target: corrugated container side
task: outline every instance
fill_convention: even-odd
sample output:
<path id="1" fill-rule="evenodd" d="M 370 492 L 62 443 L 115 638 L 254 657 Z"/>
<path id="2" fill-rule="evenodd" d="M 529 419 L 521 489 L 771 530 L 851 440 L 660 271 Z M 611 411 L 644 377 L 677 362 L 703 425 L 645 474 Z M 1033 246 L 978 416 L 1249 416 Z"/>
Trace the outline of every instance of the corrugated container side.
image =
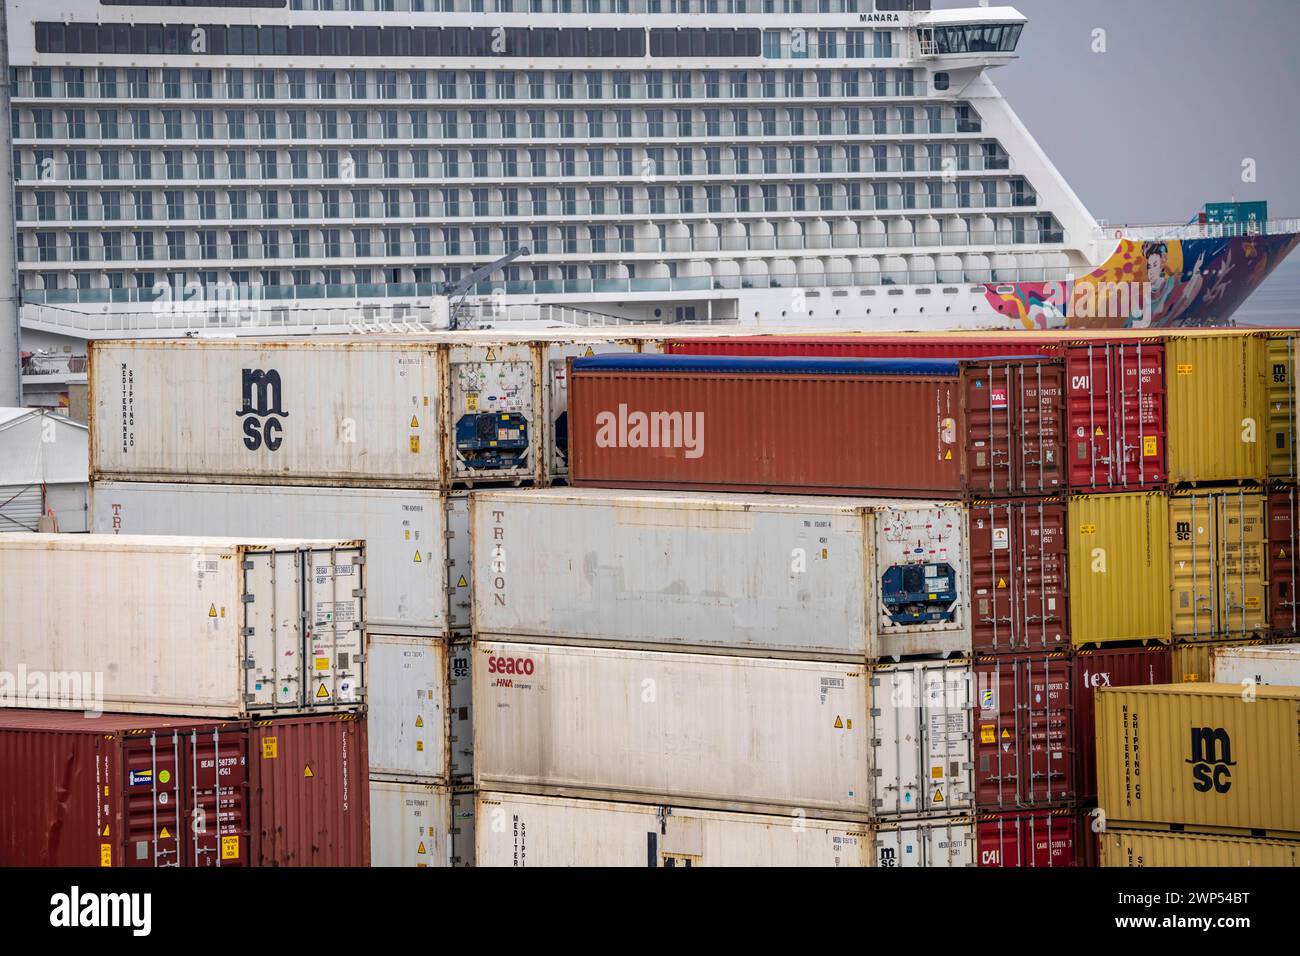
<path id="1" fill-rule="evenodd" d="M 368 635 L 369 692 L 367 713 L 369 766 L 370 774 L 387 780 L 446 784 L 450 777 L 449 731 L 450 721 L 448 644 L 436 639 L 372 634 Z"/>
<path id="2" fill-rule="evenodd" d="M 1070 645 L 1067 538 L 1068 522 L 1065 502 L 1054 497 L 1023 500 L 977 500 L 968 505 L 968 546 L 970 561 L 973 651 L 978 654 L 1064 648 Z"/>
<path id="3" fill-rule="evenodd" d="M 1240 685 L 1247 682 L 1293 686 L 1300 686 L 1300 644 L 1254 645 L 1235 647 L 1214 647 L 1210 651 L 1211 682 L 1215 683 Z"/>
<path id="4" fill-rule="evenodd" d="M 976 825 L 976 854 L 979 867 L 1009 868 L 1032 867 L 1076 867 L 1085 865 L 1080 841 L 1082 836 L 1078 815 L 1074 809 L 1022 811 L 978 815 Z"/>
<path id="5" fill-rule="evenodd" d="M 1294 484 L 1270 489 L 1268 497 L 1268 554 L 1269 592 L 1268 609 L 1270 626 L 1276 636 L 1291 637 L 1300 633 L 1300 607 L 1297 603 L 1297 593 L 1300 588 L 1300 566 L 1297 562 L 1296 550 L 1300 543 L 1300 493 Z"/>
<path id="6" fill-rule="evenodd" d="M 1100 835 L 1102 867 L 1190 867 L 1209 868 L 1232 867 L 1300 867 L 1300 842 L 1194 833 L 1128 830 L 1112 830 Z"/>
<path id="7" fill-rule="evenodd" d="M 983 358 L 993 356 L 1027 355 L 1057 355 L 1060 350 L 1057 343 L 1013 333 L 1006 335 L 954 336 L 909 334 L 891 335 L 854 335 L 832 336 L 770 335 L 673 339 L 666 341 L 664 351 L 671 354 L 758 356 L 883 357 Z"/>
<path id="8" fill-rule="evenodd" d="M 89 370 L 91 397 L 91 476 L 186 481 L 321 484 L 362 481 L 392 485 L 439 485 L 444 477 L 439 452 L 441 390 L 436 347 L 359 337 L 330 339 L 142 340 L 91 343 Z"/>
<path id="9" fill-rule="evenodd" d="M 1266 340 L 1258 334 L 1172 335 L 1166 340 L 1166 381 L 1168 389 L 1169 481 L 1183 483 L 1244 480 L 1263 481 L 1268 475 L 1269 456 L 1266 445 L 1269 415 L 1264 370 Z"/>
<path id="10" fill-rule="evenodd" d="M 1268 473 L 1271 480 L 1293 481 L 1297 478 L 1296 413 L 1296 388 L 1297 336 L 1293 330 L 1272 330 L 1266 333 L 1266 379 L 1268 391 L 1269 420 L 1268 429 Z"/>
<path id="11" fill-rule="evenodd" d="M 1258 686 L 1246 693 L 1237 685 L 1187 683 L 1097 690 L 1098 804 L 1106 814 L 1108 828 L 1157 829 L 1175 827 L 1262 836 L 1285 834 L 1300 839 L 1300 752 L 1295 743 L 1300 720 L 1300 687 Z"/>
<path id="12" fill-rule="evenodd" d="M 1211 656 L 1217 650 L 1224 648 L 1234 648 L 1252 646 L 1265 646 L 1282 642 L 1277 640 L 1254 639 L 1243 641 L 1223 641 L 1188 643 L 1177 643 L 1170 648 L 1171 670 L 1171 683 L 1212 683 L 1212 669 Z"/>
<path id="13" fill-rule="evenodd" d="M 1267 564 L 1268 503 L 1265 494 L 1238 489 L 1227 491 L 1176 492 L 1169 497 L 1172 633 L 1175 640 L 1191 641 L 1262 636 L 1268 631 L 1267 610 L 1268 575 Z"/>
<path id="14" fill-rule="evenodd" d="M 375 867 L 447 867 L 452 865 L 452 839 L 451 790 L 444 786 L 424 783 L 392 782 L 372 777 L 369 783 L 371 827 L 371 865 Z"/>
<path id="15" fill-rule="evenodd" d="M 292 717 L 253 722 L 250 734 L 254 792 L 254 831 L 259 840 L 259 866 L 370 866 L 370 830 L 366 718 L 347 714 L 328 717 Z"/>
<path id="16" fill-rule="evenodd" d="M 974 667 L 976 701 L 975 722 L 975 801 L 978 811 L 1061 807 L 1076 799 L 1073 685 L 1069 653 L 1035 653 L 977 657 Z"/>
<path id="17" fill-rule="evenodd" d="M 1075 751 L 1078 769 L 1078 798 L 1083 801 L 1091 800 L 1097 793 L 1096 768 L 1095 696 L 1097 688 L 1170 683 L 1171 679 L 1171 649 L 1164 645 L 1133 647 L 1108 647 L 1078 650 L 1073 662 L 1075 732 Z"/>
<path id="18" fill-rule="evenodd" d="M 1116 642 L 1155 641 L 1169 643 L 1171 630 L 1170 605 L 1163 597 L 1169 593 L 1170 576 L 1168 518 L 1165 494 L 1156 492 L 1072 496 L 1068 506 L 1070 532 L 1069 547 L 1071 622 L 1071 639 L 1075 648 Z"/>

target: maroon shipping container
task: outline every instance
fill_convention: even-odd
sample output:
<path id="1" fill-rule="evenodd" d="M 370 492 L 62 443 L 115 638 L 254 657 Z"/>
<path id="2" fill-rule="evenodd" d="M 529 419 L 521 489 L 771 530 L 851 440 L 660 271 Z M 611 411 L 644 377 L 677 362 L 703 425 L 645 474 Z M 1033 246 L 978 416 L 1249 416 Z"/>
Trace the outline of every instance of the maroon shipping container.
<path id="1" fill-rule="evenodd" d="M 972 615 L 972 643 L 974 652 L 992 654 L 1070 648 L 1068 593 L 1068 527 L 1065 501 L 1055 497 L 1030 499 L 978 500 L 970 503 L 968 548 L 970 557 Z"/>
<path id="2" fill-rule="evenodd" d="M 81 711 L 0 710 L 0 866 L 148 867 L 153 866 L 247 866 L 250 861 L 248 734 L 245 722 L 108 714 L 87 718 Z"/>
<path id="3" fill-rule="evenodd" d="M 571 483 L 589 486 L 912 496 L 916 497 L 1053 493 L 1064 484 L 1063 363 L 1049 359 L 1013 358 L 994 361 L 811 359 L 760 359 L 641 355 L 608 355 L 570 360 Z"/>
<path id="4" fill-rule="evenodd" d="M 253 723 L 250 733 L 255 794 L 253 829 L 258 838 L 256 866 L 370 866 L 368 759 L 366 721 L 352 714 L 314 717 L 289 717 Z"/>
<path id="5" fill-rule="evenodd" d="M 975 790 L 977 811 L 1060 807 L 1075 801 L 1073 686 L 1070 653 L 979 656 L 974 666 L 977 696 L 975 754 Z"/>
<path id="6" fill-rule="evenodd" d="M 1170 648 L 1165 645 L 1138 647 L 1110 647 L 1077 651 L 1073 663 L 1076 775 L 1079 800 L 1090 800 L 1096 796 L 1096 759 L 1095 692 L 1098 687 L 1119 687 L 1170 683 L 1172 664 Z"/>
<path id="7" fill-rule="evenodd" d="M 1167 479 L 1164 374 L 1165 347 L 1161 338 L 1146 336 L 1069 338 L 1014 331 L 1004 335 L 927 335 L 753 336 L 668 340 L 664 350 L 672 354 L 770 356 L 975 358 L 1012 355 L 1036 355 L 1060 358 L 1066 362 L 1067 385 L 1066 406 L 1069 487 L 1076 492 L 1139 490 L 1163 487 Z"/>
<path id="8" fill-rule="evenodd" d="M 1298 566 L 1296 560 L 1297 539 L 1300 534 L 1300 503 L 1295 485 L 1275 486 L 1269 493 L 1268 501 L 1269 581 L 1269 624 L 1272 634 L 1278 637 L 1293 637 L 1300 633 L 1300 612 L 1296 602 Z"/>
<path id="9" fill-rule="evenodd" d="M 1016 811 L 979 815 L 976 825 L 976 847 L 979 867 L 1075 867 L 1087 865 L 1079 813 L 1071 808 L 1050 810 Z"/>

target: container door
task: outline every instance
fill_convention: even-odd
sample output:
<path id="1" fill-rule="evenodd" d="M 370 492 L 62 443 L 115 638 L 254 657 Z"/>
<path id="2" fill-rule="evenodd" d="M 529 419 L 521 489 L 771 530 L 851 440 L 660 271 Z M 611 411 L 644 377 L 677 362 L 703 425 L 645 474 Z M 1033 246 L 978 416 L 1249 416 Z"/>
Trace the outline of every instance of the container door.
<path id="1" fill-rule="evenodd" d="M 1109 346 L 1089 343 L 1067 347 L 1067 375 L 1068 471 L 1070 487 L 1078 491 L 1113 487 L 1114 482 L 1110 397 L 1112 392 Z"/>
<path id="2" fill-rule="evenodd" d="M 184 736 L 186 773 L 187 865 L 201 867 L 249 866 L 250 817 L 248 743 L 247 731 L 236 725 L 228 730 L 194 731 Z"/>
<path id="3" fill-rule="evenodd" d="M 1267 346 L 1266 368 L 1269 410 L 1267 445 L 1268 451 L 1268 472 L 1270 479 L 1293 480 L 1296 476 L 1295 416 L 1296 410 L 1295 377 L 1296 353 L 1294 333 L 1271 333 Z"/>
<path id="4" fill-rule="evenodd" d="M 639 344 L 631 341 L 616 342 L 549 343 L 541 345 L 541 352 L 544 358 L 544 400 L 546 404 L 546 479 L 564 482 L 568 475 L 568 399 L 567 358 L 601 354 L 638 352 Z"/>
<path id="5" fill-rule="evenodd" d="M 305 689 L 308 696 L 304 703 L 310 709 L 335 709 L 352 706 L 363 700 L 365 687 L 364 577 L 358 550 L 352 547 L 302 552 L 305 586 L 305 607 L 308 622 Z"/>
<path id="6" fill-rule="evenodd" d="M 1031 362 L 1014 365 L 1014 379 L 1016 391 L 1012 401 L 1017 413 L 1010 433 L 1015 436 L 1017 451 L 1013 489 L 1026 494 L 1049 494 L 1065 489 L 1067 481 L 1063 461 L 1065 453 L 1064 390 L 1064 370 L 1058 363 Z"/>
<path id="7" fill-rule="evenodd" d="M 1069 644 L 1067 585 L 1067 513 L 1064 503 L 1053 498 L 1029 502 L 977 502 L 970 506 L 972 593 L 975 606 L 974 649 L 978 652 L 1002 653 L 1016 650 L 1051 649 Z"/>
<path id="8" fill-rule="evenodd" d="M 1165 413 L 1164 346 L 1159 342 L 1120 342 L 1109 346 L 1111 379 L 1118 387 L 1108 402 L 1111 424 L 1112 483 L 1116 486 L 1135 489 L 1163 484 L 1165 480 Z"/>
<path id="9" fill-rule="evenodd" d="M 1170 517 L 1169 521 L 1172 597 L 1173 636 L 1186 640 L 1200 640 L 1213 638 L 1220 616 L 1217 600 L 1216 576 L 1214 567 L 1215 547 L 1213 496 L 1205 493 L 1172 495 L 1169 500 Z"/>
<path id="10" fill-rule="evenodd" d="M 1014 650 L 1018 647 L 1017 622 L 1014 614 L 1013 585 L 1015 578 L 1013 567 L 1013 534 L 1012 505 L 1007 502 L 978 501 L 969 506 L 969 538 L 973 611 L 972 642 L 975 652 L 999 653 Z"/>
<path id="11" fill-rule="evenodd" d="M 446 590 L 448 598 L 447 620 L 449 633 L 454 636 L 468 636 L 471 628 L 472 598 L 471 584 L 472 580 L 468 493 L 454 493 L 447 496 L 445 501 L 447 554 L 446 561 Z"/>
<path id="12" fill-rule="evenodd" d="M 1295 636 L 1299 630 L 1300 616 L 1296 601 L 1298 568 L 1295 557 L 1298 536 L 1297 487 L 1291 486 L 1273 491 L 1268 496 L 1269 521 L 1268 526 L 1269 620 L 1273 633 L 1282 636 Z"/>
<path id="13" fill-rule="evenodd" d="M 447 346 L 448 427 L 448 475 L 451 483 L 466 484 L 538 477 L 537 426 L 534 359 L 529 345 L 461 346 Z"/>
<path id="14" fill-rule="evenodd" d="M 456 642 L 448 646 L 449 726 L 449 754 L 451 775 L 454 782 L 467 782 L 473 779 L 472 681 L 471 674 L 472 647 L 469 642 Z"/>
<path id="15" fill-rule="evenodd" d="M 968 664 L 946 662 L 907 664 L 877 668 L 873 675 L 873 714 L 878 722 L 872 744 L 875 748 L 877 779 L 876 806 L 882 814 L 961 812 L 971 806 L 970 693 L 970 672 Z"/>
<path id="16" fill-rule="evenodd" d="M 303 685 L 306 678 L 302 666 L 303 644 L 303 565 L 296 551 L 247 551 L 243 553 L 244 591 L 244 696 L 250 710 L 299 710 L 308 694 Z"/>
<path id="17" fill-rule="evenodd" d="M 975 667 L 979 703 L 976 750 L 976 806 L 987 810 L 1048 806 L 1074 799 L 1072 690 L 1069 660 L 1064 654 L 982 658 Z"/>
<path id="18" fill-rule="evenodd" d="M 999 365 L 972 363 L 964 368 L 964 387 L 966 410 L 966 434 L 967 490 L 975 495 L 995 495 L 1009 493 L 1014 488 L 1012 438 L 1016 432 L 1013 367 L 1009 364 Z"/>
<path id="19" fill-rule="evenodd" d="M 123 796 L 123 814 L 126 832 L 113 841 L 113 833 L 100 834 L 124 847 L 124 865 L 131 867 L 174 867 L 187 865 L 182 838 L 188 831 L 189 822 L 186 812 L 184 742 L 180 733 L 175 731 L 135 735 L 122 739 L 121 787 Z"/>
<path id="20" fill-rule="evenodd" d="M 1077 852 L 1079 825 L 1074 809 L 1023 813 L 1005 813 L 984 815 L 977 824 L 979 866 L 986 867 L 1071 867 L 1080 865 Z"/>
<path id="21" fill-rule="evenodd" d="M 973 835 L 969 817 L 955 820 L 928 821 L 881 828 L 876 835 L 876 866 L 883 868 L 950 867 L 973 866 Z"/>
<path id="22" fill-rule="evenodd" d="M 1219 633 L 1235 636 L 1262 635 L 1267 631 L 1266 608 L 1267 575 L 1266 560 L 1267 499 L 1263 493 L 1237 491 L 1217 494 L 1216 535 L 1218 539 L 1219 581 L 1221 615 Z"/>
<path id="23" fill-rule="evenodd" d="M 368 713 L 369 761 L 370 774 L 386 780 L 446 783 L 448 771 L 446 748 L 447 723 L 446 644 L 438 639 L 370 634 L 367 659 L 370 688 Z"/>

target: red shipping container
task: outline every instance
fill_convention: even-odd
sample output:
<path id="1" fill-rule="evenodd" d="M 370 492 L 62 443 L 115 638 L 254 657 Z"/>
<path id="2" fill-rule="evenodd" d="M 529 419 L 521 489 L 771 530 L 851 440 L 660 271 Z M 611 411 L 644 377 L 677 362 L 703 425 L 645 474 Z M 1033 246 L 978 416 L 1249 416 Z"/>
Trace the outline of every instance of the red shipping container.
<path id="1" fill-rule="evenodd" d="M 248 734 L 245 722 L 108 714 L 90 718 L 79 712 L 0 709 L 0 866 L 148 867 L 153 866 L 247 866 L 250 861 Z"/>
<path id="2" fill-rule="evenodd" d="M 974 667 L 976 684 L 975 795 L 977 811 L 1060 807 L 1075 801 L 1073 686 L 1069 653 L 978 656 Z"/>
<path id="3" fill-rule="evenodd" d="M 1097 687 L 1119 687 L 1171 683 L 1172 660 L 1169 645 L 1135 647 L 1110 647 L 1077 651 L 1073 663 L 1075 734 L 1078 797 L 1082 800 L 1094 799 L 1096 794 L 1096 754 L 1095 695 Z"/>
<path id="4" fill-rule="evenodd" d="M 313 717 L 290 717 L 253 722 L 250 733 L 254 789 L 253 830 L 258 839 L 256 866 L 370 866 L 368 758 L 366 720 L 352 714 Z"/>
<path id="5" fill-rule="evenodd" d="M 995 361 L 719 358 L 686 356 L 610 355 L 570 359 L 571 483 L 590 486 L 844 494 L 879 494 L 917 497 L 1051 493 L 1062 487 L 1064 364 L 1048 359 L 1016 358 Z"/>
<path id="6" fill-rule="evenodd" d="M 1064 500 L 1046 497 L 1033 499 L 978 500 L 970 503 L 968 518 L 972 613 L 972 643 L 974 652 L 992 654 L 1032 650 L 1047 651 L 1070 647 L 1068 593 L 1067 512 Z"/>
<path id="7" fill-rule="evenodd" d="M 1268 500 L 1269 582 L 1268 612 L 1271 633 L 1278 637 L 1293 637 L 1300 633 L 1300 611 L 1297 607 L 1296 595 L 1300 568 L 1296 561 L 1296 549 L 1300 532 L 1300 502 L 1295 484 L 1275 487 L 1270 491 Z"/>
<path id="8" fill-rule="evenodd" d="M 976 846 L 978 865 L 982 867 L 1075 867 L 1087 865 L 1080 818 L 1076 810 L 1068 808 L 1052 810 L 1016 811 L 979 815 L 976 826 Z"/>
<path id="9" fill-rule="evenodd" d="M 1165 349 L 1162 339 L 1151 336 L 1068 338 L 1017 332 L 1001 335 L 972 335 L 750 336 L 669 340 L 664 351 L 675 354 L 768 356 L 976 358 L 1011 355 L 1055 356 L 1065 360 L 1068 387 L 1065 410 L 1069 453 L 1069 487 L 1076 492 L 1138 490 L 1162 487 L 1167 481 L 1164 371 Z"/>

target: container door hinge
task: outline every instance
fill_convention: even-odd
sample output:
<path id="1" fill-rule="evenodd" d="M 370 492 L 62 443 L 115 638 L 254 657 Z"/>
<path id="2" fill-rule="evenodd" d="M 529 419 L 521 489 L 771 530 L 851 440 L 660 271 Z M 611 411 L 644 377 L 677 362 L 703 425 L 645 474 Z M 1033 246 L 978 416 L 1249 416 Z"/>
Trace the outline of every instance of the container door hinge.
<path id="1" fill-rule="evenodd" d="M 241 597 L 241 601 L 245 604 L 249 604 L 254 603 L 255 598 L 253 594 L 249 593 L 244 593 Z"/>
<path id="2" fill-rule="evenodd" d="M 365 587 L 358 589 L 354 589 L 352 593 L 352 597 L 358 597 L 363 598 L 367 596 Z"/>
<path id="3" fill-rule="evenodd" d="M 444 531 L 442 536 L 449 541 L 455 537 L 455 531 Z"/>
<path id="4" fill-rule="evenodd" d="M 883 769 L 877 768 L 872 770 L 872 777 L 881 777 L 883 774 Z"/>
<path id="5" fill-rule="evenodd" d="M 241 562 L 241 570 L 253 570 L 255 566 L 254 561 L 246 559 Z"/>
<path id="6" fill-rule="evenodd" d="M 244 700 L 245 704 L 254 705 L 257 701 L 256 694 L 252 693 L 244 693 Z"/>
<path id="7" fill-rule="evenodd" d="M 255 659 L 251 656 L 245 658 L 244 665 L 244 670 L 251 670 L 256 668 Z"/>
<path id="8" fill-rule="evenodd" d="M 869 686 L 874 687 L 880 687 L 881 683 L 880 679 L 876 677 L 872 677 L 869 681 Z"/>
<path id="9" fill-rule="evenodd" d="M 882 711 L 878 708 L 872 708 L 870 711 L 870 715 L 873 717 L 878 717 L 882 716 Z"/>
<path id="10" fill-rule="evenodd" d="M 241 631 L 241 635 L 245 637 L 251 637 L 255 635 L 255 628 L 251 626 L 246 626 Z"/>

